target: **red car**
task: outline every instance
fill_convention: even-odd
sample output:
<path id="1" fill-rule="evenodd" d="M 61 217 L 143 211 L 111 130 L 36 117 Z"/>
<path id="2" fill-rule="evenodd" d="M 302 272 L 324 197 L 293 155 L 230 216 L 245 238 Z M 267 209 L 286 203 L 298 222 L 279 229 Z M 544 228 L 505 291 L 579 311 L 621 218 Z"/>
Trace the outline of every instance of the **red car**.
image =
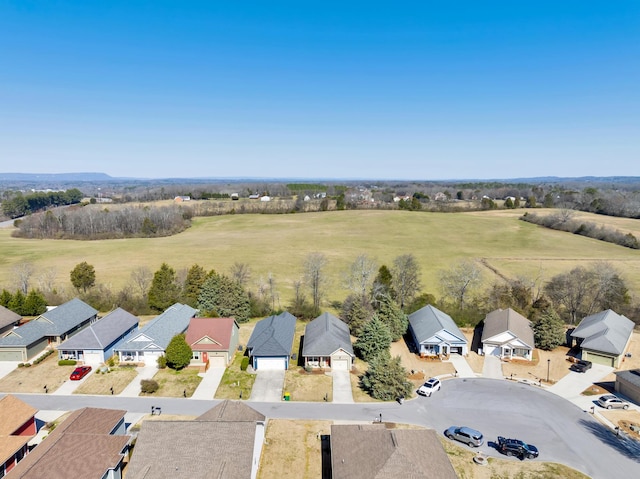
<path id="1" fill-rule="evenodd" d="M 72 372 L 70 376 L 70 380 L 79 380 L 83 378 L 85 376 L 92 370 L 92 366 L 79 366 Z"/>

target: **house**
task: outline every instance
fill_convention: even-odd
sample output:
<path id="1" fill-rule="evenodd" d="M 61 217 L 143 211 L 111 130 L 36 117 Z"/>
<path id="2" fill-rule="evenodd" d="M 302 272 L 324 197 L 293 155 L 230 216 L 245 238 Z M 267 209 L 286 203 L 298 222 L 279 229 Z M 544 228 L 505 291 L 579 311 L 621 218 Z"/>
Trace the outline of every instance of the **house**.
<path id="1" fill-rule="evenodd" d="M 264 438 L 264 417 L 244 404 L 230 401 L 224 401 L 195 420 L 173 421 L 144 421 L 136 439 L 136 445 L 127 470 L 127 479 L 204 479 L 214 477 L 219 478 L 256 479 Z"/>
<path id="2" fill-rule="evenodd" d="M 247 351 L 251 359 L 252 366 L 255 370 L 264 369 L 288 369 L 290 356 L 295 332 L 296 318 L 287 311 L 279 315 L 266 318 L 257 322 L 247 344 Z"/>
<path id="3" fill-rule="evenodd" d="M 481 338 L 482 346 L 482 352 L 486 355 L 493 355 L 502 358 L 518 358 L 531 360 L 534 347 L 534 334 L 529 320 L 510 308 L 495 310 L 486 315 L 484 322 L 484 326 Z"/>
<path id="4" fill-rule="evenodd" d="M 37 410 L 12 395 L 7 395 L 0 399 L 0 477 L 4 477 L 10 471 L 29 453 L 28 441 L 36 435 L 37 431 L 35 417 Z"/>
<path id="5" fill-rule="evenodd" d="M 176 196 L 174 199 L 175 202 L 182 202 L 191 201 L 191 197 L 189 196 Z"/>
<path id="6" fill-rule="evenodd" d="M 88 326 L 97 319 L 97 310 L 77 298 L 56 307 L 23 325 L 11 331 L 0 339 L 0 360 L 7 361 L 17 361 L 26 362 L 38 355 L 48 347 L 59 344 Z"/>
<path id="7" fill-rule="evenodd" d="M 84 362 L 86 364 L 98 365 L 103 363 L 114 354 L 114 348 L 117 343 L 133 334 L 138 328 L 139 321 L 137 317 L 120 308 L 117 308 L 85 329 L 81 331 L 58 346 L 58 359 L 71 359 Z"/>
<path id="8" fill-rule="evenodd" d="M 196 315 L 197 310 L 187 305 L 176 303 L 128 338 L 118 341 L 113 349 L 121 361 L 143 362 L 148 365 L 154 364 L 159 357 L 163 355 L 169 343 L 173 337 L 186 331 L 190 321 Z"/>
<path id="9" fill-rule="evenodd" d="M 446 356 L 452 353 L 464 355 L 468 355 L 468 341 L 450 316 L 431 305 L 428 305 L 409 315 L 409 328 L 418 353 L 422 356 Z"/>
<path id="10" fill-rule="evenodd" d="M 239 339 L 239 327 L 234 318 L 192 318 L 189 323 L 186 334 L 186 341 L 192 349 L 193 354 L 191 365 L 200 366 L 207 365 L 217 367 L 227 367 L 232 360 L 238 345 Z"/>
<path id="11" fill-rule="evenodd" d="M 615 383 L 615 390 L 616 392 L 625 396 L 637 404 L 640 404 L 640 369 L 635 369 L 631 370 L 615 371 L 616 378 Z"/>
<path id="12" fill-rule="evenodd" d="M 15 325 L 16 327 L 22 318 L 22 317 L 16 313 L 0 305 L 0 337 L 14 328 Z"/>
<path id="13" fill-rule="evenodd" d="M 331 467 L 333 479 L 394 479 L 404 477 L 416 479 L 456 479 L 457 475 L 435 431 L 430 429 L 388 429 L 383 425 L 364 424 L 340 425 L 333 424 L 331 428 Z"/>
<path id="14" fill-rule="evenodd" d="M 629 319 L 611 310 L 606 310 L 584 318 L 571 334 L 571 339 L 575 338 L 582 354 L 582 359 L 595 363 L 618 368 L 622 362 L 623 355 L 631 339 L 635 324 Z"/>
<path id="15" fill-rule="evenodd" d="M 326 312 L 308 323 L 305 329 L 302 352 L 305 367 L 320 368 L 329 368 L 350 371 L 352 368 L 355 357 L 351 341 L 349 328 L 344 322 L 332 315 Z"/>
<path id="16" fill-rule="evenodd" d="M 260 199 L 261 202 L 267 202 L 271 201 L 271 198 L 269 196 L 265 195 L 263 196 L 261 196 Z"/>
<path id="17" fill-rule="evenodd" d="M 61 423 L 13 469 L 8 477 L 16 479 L 62 478 L 71 476 L 86 479 L 119 479 L 123 476 L 124 460 L 128 454 L 131 437 L 126 435 L 125 418 L 126 411 L 96 408 L 84 408 L 75 411 Z"/>

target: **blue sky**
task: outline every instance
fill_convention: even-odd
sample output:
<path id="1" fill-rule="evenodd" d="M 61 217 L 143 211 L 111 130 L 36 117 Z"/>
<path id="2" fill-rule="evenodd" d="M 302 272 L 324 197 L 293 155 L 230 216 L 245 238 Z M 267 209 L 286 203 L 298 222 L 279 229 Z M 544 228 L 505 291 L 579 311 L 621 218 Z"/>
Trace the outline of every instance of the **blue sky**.
<path id="1" fill-rule="evenodd" d="M 88 171 L 131 177 L 275 177 L 401 179 L 481 179 L 543 176 L 640 175 L 640 2 L 636 0 L 596 1 L 444 1 L 396 2 L 311 0 L 283 1 L 51 1 L 7 0 L 0 2 L 0 172 L 54 173 Z"/>

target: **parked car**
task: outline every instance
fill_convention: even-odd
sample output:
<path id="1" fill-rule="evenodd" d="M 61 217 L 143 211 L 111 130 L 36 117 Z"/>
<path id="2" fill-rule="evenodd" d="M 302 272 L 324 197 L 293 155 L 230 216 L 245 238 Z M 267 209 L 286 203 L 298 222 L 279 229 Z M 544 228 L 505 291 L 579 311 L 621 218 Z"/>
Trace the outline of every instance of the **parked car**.
<path id="1" fill-rule="evenodd" d="M 508 456 L 516 456 L 522 460 L 526 458 L 532 459 L 539 456 L 539 452 L 536 447 L 523 441 L 516 439 L 511 439 L 498 436 L 497 448 L 499 452 Z"/>
<path id="2" fill-rule="evenodd" d="M 607 394 L 609 395 L 604 395 L 599 397 L 597 401 L 598 405 L 604 408 L 609 409 L 615 408 L 616 409 L 625 409 L 625 410 L 629 408 L 629 404 L 626 402 L 611 394 Z"/>
<path id="3" fill-rule="evenodd" d="M 467 444 L 472 447 L 477 447 L 481 446 L 484 442 L 482 433 L 476 430 L 463 426 L 452 426 L 444 432 L 446 437 L 450 439 L 454 439 L 463 443 Z"/>
<path id="4" fill-rule="evenodd" d="M 430 378 L 422 386 L 421 385 L 417 391 L 418 395 L 429 396 L 435 391 L 439 391 L 441 387 L 441 383 L 439 379 L 435 378 Z"/>
<path id="5" fill-rule="evenodd" d="M 578 372 L 583 373 L 590 369 L 591 369 L 592 365 L 591 361 L 579 360 L 571 366 L 571 370 Z"/>
<path id="6" fill-rule="evenodd" d="M 86 376 L 92 369 L 92 367 L 90 366 L 79 366 L 74 369 L 70 376 L 70 380 L 79 380 Z"/>

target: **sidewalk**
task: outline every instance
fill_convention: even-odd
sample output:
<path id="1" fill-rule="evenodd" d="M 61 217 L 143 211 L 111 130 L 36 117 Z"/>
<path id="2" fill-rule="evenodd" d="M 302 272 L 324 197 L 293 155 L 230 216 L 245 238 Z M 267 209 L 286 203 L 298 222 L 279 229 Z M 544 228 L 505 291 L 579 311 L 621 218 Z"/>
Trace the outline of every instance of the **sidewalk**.
<path id="1" fill-rule="evenodd" d="M 150 379 L 154 376 L 157 371 L 157 365 L 153 364 L 154 365 L 147 365 L 143 367 L 137 367 L 137 375 L 129 384 L 118 396 L 125 397 L 138 397 L 141 391 L 141 387 L 140 382 L 143 379 Z"/>
<path id="2" fill-rule="evenodd" d="M 203 378 L 191 397 L 191 399 L 201 399 L 208 400 L 213 399 L 222 378 L 226 369 L 223 367 L 211 367 L 204 373 L 198 374 Z"/>

